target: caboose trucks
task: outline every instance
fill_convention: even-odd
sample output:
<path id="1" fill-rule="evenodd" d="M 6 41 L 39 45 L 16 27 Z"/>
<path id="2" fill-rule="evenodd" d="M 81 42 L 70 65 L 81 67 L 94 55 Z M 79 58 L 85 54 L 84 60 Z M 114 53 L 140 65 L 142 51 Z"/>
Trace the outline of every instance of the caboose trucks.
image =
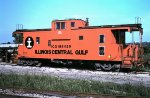
<path id="1" fill-rule="evenodd" d="M 50 29 L 24 29 L 16 30 L 13 34 L 14 38 L 15 36 L 15 41 L 20 44 L 18 48 L 18 54 L 19 64 L 34 65 L 39 65 L 39 66 L 43 63 L 48 62 L 46 61 L 67 64 L 72 64 L 78 62 L 82 64 L 86 63 L 86 65 L 88 61 L 88 65 L 93 66 L 97 69 L 101 69 L 109 71 L 110 70 L 116 70 L 122 68 L 130 68 L 134 65 L 135 66 L 139 66 L 143 64 L 141 64 L 142 56 L 142 38 L 143 30 L 141 26 L 141 24 L 133 24 L 113 25 L 93 26 L 89 26 L 87 21 L 86 21 L 79 19 L 69 19 L 67 20 L 53 20 L 52 23 L 52 28 Z M 133 43 L 131 44 L 126 44 L 125 41 L 125 37 L 126 33 L 131 33 L 135 31 L 139 31 L 140 37 L 140 46 Z"/>

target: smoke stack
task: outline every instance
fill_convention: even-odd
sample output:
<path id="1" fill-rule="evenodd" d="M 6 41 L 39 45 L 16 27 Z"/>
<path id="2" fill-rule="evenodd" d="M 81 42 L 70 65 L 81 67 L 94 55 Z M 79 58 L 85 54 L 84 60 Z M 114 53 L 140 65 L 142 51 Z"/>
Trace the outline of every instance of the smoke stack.
<path id="1" fill-rule="evenodd" d="M 89 26 L 89 18 L 86 18 L 86 26 Z"/>

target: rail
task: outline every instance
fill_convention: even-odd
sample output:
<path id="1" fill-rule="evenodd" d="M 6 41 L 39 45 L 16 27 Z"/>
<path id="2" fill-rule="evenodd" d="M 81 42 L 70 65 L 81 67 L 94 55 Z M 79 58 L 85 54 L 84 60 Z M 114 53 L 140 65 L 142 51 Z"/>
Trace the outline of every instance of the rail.
<path id="1" fill-rule="evenodd" d="M 43 96 L 51 97 L 53 96 L 63 98 L 148 98 L 150 97 L 132 96 L 124 96 L 104 94 L 88 93 L 82 93 L 74 92 L 58 91 L 54 91 L 42 90 L 26 89 L 9 88 L 8 89 L 4 88 L 3 88 L 0 91 L 0 97 L 2 97 L 3 95 L 3 98 L 6 98 L 4 97 L 5 95 L 8 98 L 15 98 L 20 96 L 24 98 L 29 98 L 33 97 L 32 94 L 33 96 L 34 94 L 34 98 L 36 94 L 38 98 L 38 95 L 45 97 Z M 30 95 L 31 96 L 24 96 L 26 95 Z M 17 97 L 14 97 L 15 96 Z"/>

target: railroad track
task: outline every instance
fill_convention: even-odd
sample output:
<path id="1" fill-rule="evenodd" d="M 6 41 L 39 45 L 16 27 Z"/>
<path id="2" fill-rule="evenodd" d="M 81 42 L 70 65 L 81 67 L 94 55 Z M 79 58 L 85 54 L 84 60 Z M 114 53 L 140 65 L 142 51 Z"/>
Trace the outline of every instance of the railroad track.
<path id="1" fill-rule="evenodd" d="M 34 97 L 41 98 L 150 98 L 148 97 L 132 96 L 122 96 L 116 95 L 102 94 L 86 93 L 71 92 L 61 91 L 52 91 L 40 90 L 26 89 L 8 88 L 10 89 L 2 88 L 4 89 L 0 89 L 0 97 L 3 98 L 28 98 Z"/>
<path id="2" fill-rule="evenodd" d="M 134 74 L 149 74 L 150 76 L 150 72 L 143 72 L 139 71 L 141 72 L 135 71 L 131 71 L 133 72 L 118 72 L 121 73 L 127 73 L 131 74 L 129 73 Z M 0 65 L 6 65 L 17 66 L 21 66 L 19 65 L 10 63 L 0 62 Z M 85 69 L 87 70 L 95 72 L 97 72 L 97 70 L 95 70 Z M 105 72 L 103 71 L 99 70 L 99 72 Z M 28 66 L 31 67 L 37 67 L 35 66 Z M 76 70 L 80 70 L 82 69 L 78 69 Z M 113 72 L 111 73 L 115 73 L 117 72 Z M 51 68 L 50 65 L 49 68 Z M 61 67 L 62 66 L 59 67 L 60 69 Z M 51 67 L 54 68 L 55 68 L 55 67 Z M 41 68 L 40 66 L 39 68 Z M 44 67 L 45 67 L 45 66 L 44 65 Z M 63 66 L 63 68 L 64 68 L 64 67 Z M 73 67 L 73 69 L 74 69 L 74 68 Z M 57 67 L 56 67 L 56 68 L 57 68 Z"/>
<path id="3" fill-rule="evenodd" d="M 89 80 L 93 80 L 107 82 L 122 83 L 120 82 L 126 83 L 130 82 L 132 84 L 140 83 L 145 86 L 148 87 L 150 87 L 150 77 L 148 72 L 134 72 L 130 73 L 114 72 L 108 72 L 94 71 L 84 70 L 70 69 L 64 68 L 66 69 L 60 68 L 40 67 L 21 66 L 18 66 L 14 64 L 2 63 L 4 64 L 0 64 L 0 73 L 8 73 L 31 74 L 35 74 L 39 75 L 44 74 L 52 76 L 58 76 L 64 78 L 82 79 Z M 12 92 L 23 92 L 23 94 L 29 94 L 34 96 L 37 97 L 36 94 L 38 94 L 38 96 L 48 96 L 44 98 L 52 98 L 50 96 L 55 96 L 59 98 L 63 97 L 64 98 L 70 98 L 70 96 L 73 98 L 81 97 L 96 98 L 133 98 L 139 98 L 141 97 L 120 96 L 106 95 L 93 94 L 85 93 L 63 92 L 65 91 L 43 91 L 35 90 L 17 89 L 12 89 L 10 88 Z M 3 91 L 7 90 L 4 87 Z M 144 98 L 142 96 L 141 98 Z M 13 95 L 16 96 L 18 95 Z M 5 97 L 8 98 L 10 97 Z M 107 81 L 104 81 L 105 80 Z"/>

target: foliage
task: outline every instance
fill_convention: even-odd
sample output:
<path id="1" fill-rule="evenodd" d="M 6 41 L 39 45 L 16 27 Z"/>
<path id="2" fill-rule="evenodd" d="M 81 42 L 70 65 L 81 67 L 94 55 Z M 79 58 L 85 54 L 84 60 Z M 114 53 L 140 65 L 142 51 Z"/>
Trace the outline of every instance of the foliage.
<path id="1" fill-rule="evenodd" d="M 58 77 L 42 76 L 33 75 L 35 76 L 28 75 L 24 75 L 8 74 L 7 74 L 0 74 L 0 87 L 11 88 L 17 88 L 21 89 L 23 88 L 27 89 L 44 90 L 62 91 L 71 92 L 89 93 L 105 94 L 122 95 L 139 96 L 150 96 L 150 89 L 149 87 L 145 87 L 141 85 L 134 86 L 130 84 L 119 84 L 103 82 L 95 81 L 82 80 L 66 79 L 60 78 Z"/>

